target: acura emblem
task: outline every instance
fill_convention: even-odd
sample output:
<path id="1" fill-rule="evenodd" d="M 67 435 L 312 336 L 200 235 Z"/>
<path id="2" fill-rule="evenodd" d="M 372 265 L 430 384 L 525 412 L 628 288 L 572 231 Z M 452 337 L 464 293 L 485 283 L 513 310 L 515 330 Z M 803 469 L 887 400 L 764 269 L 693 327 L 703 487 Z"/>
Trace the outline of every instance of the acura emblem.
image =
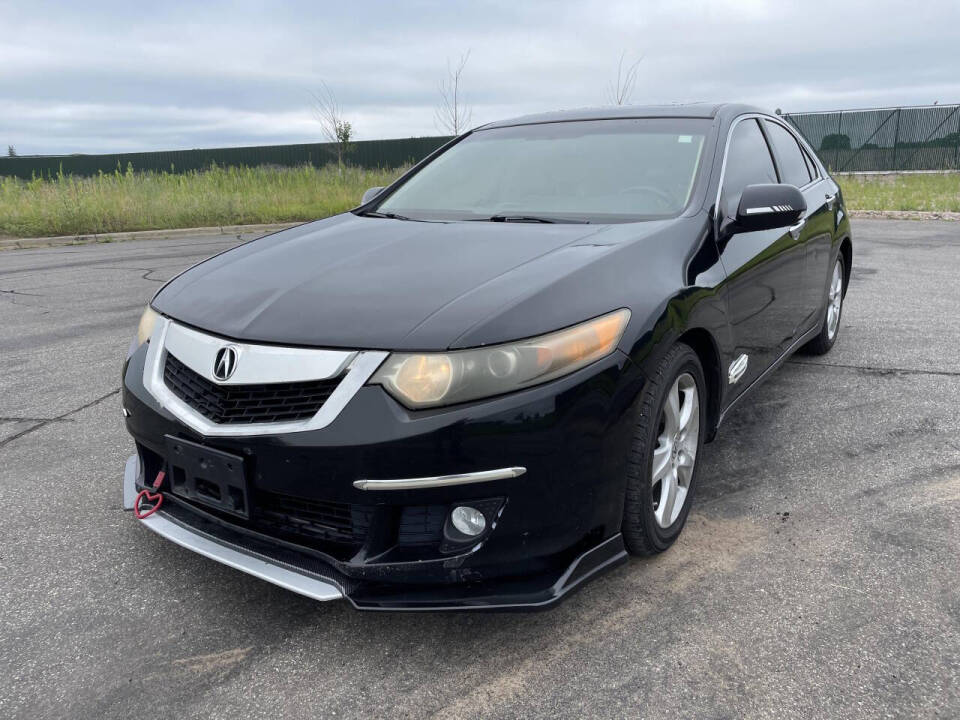
<path id="1" fill-rule="evenodd" d="M 217 353 L 215 359 L 213 372 L 214 378 L 220 381 L 226 381 L 232 376 L 237 366 L 238 354 L 238 349 L 234 345 L 229 345 L 221 348 Z"/>

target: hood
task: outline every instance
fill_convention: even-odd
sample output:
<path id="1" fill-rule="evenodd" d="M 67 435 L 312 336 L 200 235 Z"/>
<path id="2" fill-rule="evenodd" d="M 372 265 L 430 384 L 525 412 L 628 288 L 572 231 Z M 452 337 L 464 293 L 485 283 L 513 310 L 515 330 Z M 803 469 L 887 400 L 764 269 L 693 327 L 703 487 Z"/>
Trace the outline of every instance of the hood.
<path id="1" fill-rule="evenodd" d="M 359 217 L 348 213 L 276 233 L 220 254 L 186 271 L 161 289 L 152 304 L 159 311 L 186 324 L 233 339 L 255 342 L 353 349 L 424 350 L 464 346 L 469 330 L 582 267 L 627 238 L 648 233 L 661 222 L 611 226 L 469 222 L 433 223 Z M 527 328 L 509 327 L 513 337 L 491 338 L 505 341 L 549 331 L 557 327 L 539 327 L 535 316 Z M 572 316 L 567 325 L 593 315 Z"/>

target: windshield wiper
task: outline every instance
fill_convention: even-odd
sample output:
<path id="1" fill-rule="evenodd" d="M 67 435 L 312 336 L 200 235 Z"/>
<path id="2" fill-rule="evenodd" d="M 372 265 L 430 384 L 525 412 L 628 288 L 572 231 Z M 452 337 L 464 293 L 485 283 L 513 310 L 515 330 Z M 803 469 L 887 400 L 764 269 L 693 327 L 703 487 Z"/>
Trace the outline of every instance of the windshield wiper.
<path id="1" fill-rule="evenodd" d="M 486 219 L 486 221 L 493 222 L 507 222 L 530 223 L 568 223 L 589 224 L 589 221 L 584 220 L 560 218 L 553 218 L 537 216 L 523 215 L 514 215 L 498 214 Z"/>
<path id="2" fill-rule="evenodd" d="M 411 218 L 394 213 L 383 213 L 376 211 L 362 211 L 364 212 L 355 213 L 360 216 L 367 217 L 384 218 L 409 221 Z"/>

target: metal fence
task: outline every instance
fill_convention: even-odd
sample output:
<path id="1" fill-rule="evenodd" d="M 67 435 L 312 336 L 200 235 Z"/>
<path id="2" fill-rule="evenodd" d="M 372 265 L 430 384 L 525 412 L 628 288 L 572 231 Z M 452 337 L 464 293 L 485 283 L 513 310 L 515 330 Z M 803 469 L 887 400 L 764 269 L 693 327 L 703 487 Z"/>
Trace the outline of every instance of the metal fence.
<path id="1" fill-rule="evenodd" d="M 0 157 L 0 175 L 15 176 L 25 179 L 55 176 L 61 172 L 67 175 L 88 176 L 127 170 L 128 166 L 137 171 L 184 172 L 208 168 L 215 163 L 219 166 L 294 166 L 309 165 L 320 166 L 337 162 L 336 145 L 331 143 L 306 144 L 206 149 L 94 155 L 32 156 Z M 418 161 L 450 139 L 449 137 L 422 137 L 402 139 L 362 141 L 352 142 L 343 157 L 344 163 L 365 168 L 394 168 Z"/>
<path id="2" fill-rule="evenodd" d="M 889 172 L 935 170 L 960 170 L 960 105 L 928 106 L 784 114 L 785 118 L 800 131 L 831 170 L 839 172 Z M 220 166 L 297 166 L 306 164 L 321 166 L 336 161 L 336 145 L 328 143 L 92 155 L 0 157 L 0 174 L 23 178 L 55 176 L 59 173 L 86 176 L 122 170 L 183 172 L 207 168 L 214 163 Z M 361 141 L 352 143 L 343 160 L 349 164 L 369 168 L 392 168 L 418 161 L 447 141 L 450 137 L 422 137 L 406 139 Z"/>
<path id="3" fill-rule="evenodd" d="M 784 114 L 785 118 L 793 124 L 818 153 L 822 161 L 835 172 L 884 172 L 960 170 L 960 105 L 936 105 L 930 106 Z"/>

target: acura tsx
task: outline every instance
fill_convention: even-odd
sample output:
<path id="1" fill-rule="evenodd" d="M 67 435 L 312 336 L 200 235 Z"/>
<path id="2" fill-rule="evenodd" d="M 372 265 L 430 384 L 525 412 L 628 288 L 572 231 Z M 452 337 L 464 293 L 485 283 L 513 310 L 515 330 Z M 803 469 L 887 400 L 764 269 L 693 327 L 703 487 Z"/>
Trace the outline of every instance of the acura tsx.
<path id="1" fill-rule="evenodd" d="M 632 555 L 648 555 L 669 549 L 685 525 L 697 486 L 701 453 L 730 411 L 793 352 L 826 353 L 836 341 L 852 257 L 850 225 L 839 188 L 807 142 L 779 117 L 741 104 L 572 110 L 488 124 L 452 140 L 386 188 L 372 188 L 350 212 L 278 232 L 211 257 L 161 287 L 145 311 L 123 368 L 122 413 L 137 447 L 124 472 L 124 503 L 145 527 L 195 552 L 315 599 L 347 598 L 356 608 L 406 610 L 545 607 Z"/>

